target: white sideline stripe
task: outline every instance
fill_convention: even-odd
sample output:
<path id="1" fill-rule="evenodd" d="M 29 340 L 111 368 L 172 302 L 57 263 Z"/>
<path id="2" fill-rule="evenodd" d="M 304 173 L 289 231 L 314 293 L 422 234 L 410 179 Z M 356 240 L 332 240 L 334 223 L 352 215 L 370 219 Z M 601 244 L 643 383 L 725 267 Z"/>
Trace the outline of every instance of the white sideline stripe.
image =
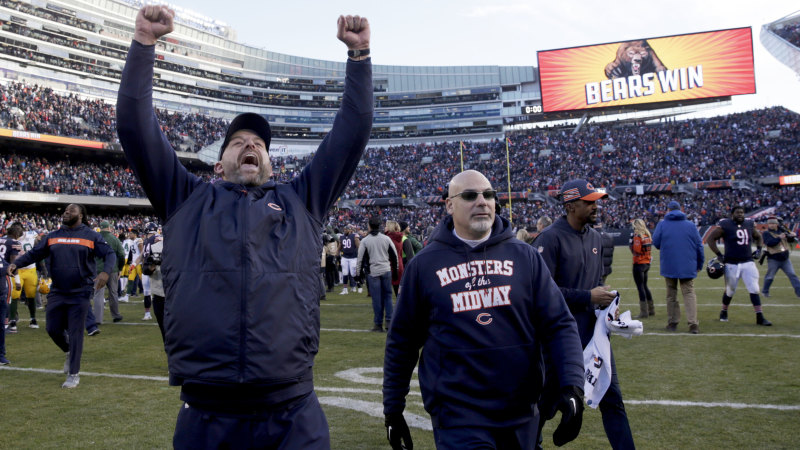
<path id="1" fill-rule="evenodd" d="M 800 307 L 800 299 L 797 303 L 787 304 L 780 304 L 762 303 L 762 307 L 775 307 L 779 308 L 784 307 Z M 748 298 L 736 303 L 732 302 L 728 307 L 747 307 L 752 308 L 752 305 Z M 638 302 L 634 305 L 632 300 L 626 298 L 625 301 L 620 301 L 621 309 L 639 307 Z M 698 303 L 697 307 L 717 307 L 721 309 L 721 301 L 717 303 Z M 654 306 L 666 307 L 666 303 L 654 303 Z M 683 299 L 679 296 L 679 302 L 683 308 L 684 305 Z"/>
<path id="2" fill-rule="evenodd" d="M 116 374 L 89 372 L 83 372 L 83 371 L 78 374 L 82 376 L 116 378 L 128 379 L 158 381 L 168 382 L 168 377 L 149 376 L 139 375 Z M 0 366 L 0 370 L 5 370 L 51 374 L 55 374 L 64 375 L 63 370 L 56 370 L 33 368 L 26 368 L 7 366 Z"/>
<path id="3" fill-rule="evenodd" d="M 694 291 L 703 290 L 719 291 L 721 295 L 724 291 L 726 286 L 722 285 L 718 287 L 708 286 L 694 286 Z M 648 280 L 648 289 L 651 291 L 666 291 L 666 286 L 653 286 Z M 770 289 L 770 294 L 774 290 L 793 290 L 792 286 L 772 286 Z M 611 284 L 612 288 L 621 291 L 637 291 L 637 287 L 622 287 L 616 288 Z M 737 285 L 737 294 L 740 289 L 747 291 L 746 290 L 743 285 Z M 763 281 L 761 279 L 759 287 L 763 288 Z M 609 283 L 614 281 L 612 280 L 606 280 Z"/>
<path id="4" fill-rule="evenodd" d="M 360 307 L 365 307 L 369 306 L 370 307 L 372 306 L 370 302 L 367 302 L 359 304 L 342 304 L 328 303 L 324 301 L 320 303 L 320 306 L 339 306 Z"/>
<path id="5" fill-rule="evenodd" d="M 355 332 L 359 333 L 363 332 L 370 333 L 374 333 L 378 335 L 383 333 L 371 332 L 370 330 L 364 329 L 344 329 L 324 328 L 319 329 L 322 331 L 339 332 Z"/>
<path id="6" fill-rule="evenodd" d="M 787 411 L 800 411 L 800 405 L 783 405 L 761 404 L 730 403 L 716 402 L 693 402 L 683 401 L 661 400 L 626 400 L 623 402 L 627 404 L 646 405 L 679 406 L 689 406 L 710 408 L 719 407 L 738 409 L 763 409 Z"/>
<path id="7" fill-rule="evenodd" d="M 691 335 L 687 333 L 677 332 L 649 332 L 645 331 L 644 335 L 657 336 L 688 336 L 711 337 L 762 337 L 775 338 L 779 337 L 786 338 L 800 338 L 800 335 L 784 334 L 766 334 L 744 333 L 701 333 L 697 335 Z M 367 333 L 373 333 L 377 335 L 382 333 L 376 333 L 363 329 L 347 329 L 321 328 L 321 331 L 332 332 L 344 332 Z M 645 322 L 645 330 L 647 329 L 646 324 Z"/>
<path id="8" fill-rule="evenodd" d="M 384 418 L 383 409 L 383 404 L 380 402 L 372 402 L 339 397 L 317 397 L 321 404 L 343 408 L 365 413 L 370 416 L 382 419 Z M 408 426 L 425 430 L 432 431 L 432 424 L 430 418 L 421 416 L 404 411 L 403 415 L 407 422 Z"/>
<path id="9" fill-rule="evenodd" d="M 715 402 L 696 402 L 665 400 L 638 400 L 624 399 L 625 403 L 640 405 L 684 406 L 707 407 L 722 407 L 736 409 L 767 409 L 789 411 L 800 410 L 800 405 L 782 405 Z M 88 372 L 80 372 L 80 376 L 114 378 L 168 382 L 168 377 Z M 367 407 L 348 408 L 366 412 L 371 415 L 369 411 L 371 402 L 333 397 L 320 397 L 320 402 L 328 405 L 347 407 L 342 401 L 349 401 Z M 338 393 L 352 393 L 382 395 L 382 390 L 368 389 L 325 387 L 317 386 L 314 391 Z M 56 370 L 33 368 L 25 368 L 9 366 L 0 366 L 1 370 L 63 375 L 63 370 Z M 380 406 L 379 415 L 373 416 L 383 418 L 382 403 L 373 403 Z M 421 418 L 412 414 L 405 413 L 407 419 L 413 416 Z M 417 392 L 410 391 L 411 395 L 421 395 Z M 422 421 L 430 423 L 426 418 Z M 323 398 L 328 399 L 323 402 Z"/>
<path id="10" fill-rule="evenodd" d="M 690 336 L 709 337 L 771 337 L 800 338 L 800 335 L 782 334 L 764 334 L 710 333 L 703 333 Z M 321 328 L 320 331 L 331 332 L 366 333 L 373 333 L 377 335 L 382 334 L 373 332 L 367 329 L 348 329 L 326 328 Z M 645 332 L 644 335 L 657 336 L 689 336 L 689 334 L 679 332 L 675 333 L 657 332 Z M 118 322 L 111 326 L 123 325 L 128 326 L 157 326 L 157 323 Z M 777 306 L 791 306 L 789 305 L 774 305 Z M 27 320 L 20 320 L 17 322 L 23 322 Z M 44 320 L 39 322 L 44 322 Z"/>
<path id="11" fill-rule="evenodd" d="M 365 394 L 369 394 L 382 395 L 382 391 L 371 389 L 349 388 L 337 388 L 321 387 L 315 386 L 315 391 L 320 392 L 347 393 Z M 417 391 L 410 390 L 408 395 L 411 395 L 421 397 L 421 393 Z"/>
<path id="12" fill-rule="evenodd" d="M 702 333 L 695 335 L 685 332 L 646 332 L 642 335 L 651 336 L 671 336 L 678 337 L 682 336 L 703 337 L 761 337 L 784 338 L 791 338 L 800 339 L 800 335 L 782 334 L 765 334 L 741 333 L 743 334 L 735 333 Z"/>

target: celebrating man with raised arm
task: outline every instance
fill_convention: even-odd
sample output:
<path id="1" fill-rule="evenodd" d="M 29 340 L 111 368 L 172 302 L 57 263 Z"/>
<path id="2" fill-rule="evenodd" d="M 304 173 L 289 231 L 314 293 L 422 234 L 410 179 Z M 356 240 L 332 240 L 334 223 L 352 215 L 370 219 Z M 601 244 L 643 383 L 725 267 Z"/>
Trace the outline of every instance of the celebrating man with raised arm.
<path id="1" fill-rule="evenodd" d="M 322 295 L 317 274 L 322 246 L 318 237 L 324 215 L 342 193 L 354 172 L 370 135 L 373 111 L 371 68 L 369 52 L 370 27 L 365 17 L 339 16 L 337 37 L 347 45 L 349 57 L 341 106 L 331 129 L 302 173 L 286 185 L 271 181 L 272 169 L 269 157 L 270 126 L 260 114 L 242 113 L 230 123 L 214 171 L 223 181 L 208 184 L 184 169 L 160 128 L 151 103 L 156 41 L 173 30 L 173 11 L 163 6 L 143 6 L 136 19 L 135 33 L 122 78 L 117 107 L 120 140 L 128 160 L 158 214 L 164 221 L 164 252 L 161 266 L 166 289 L 165 324 L 170 383 L 181 386 L 181 398 L 185 402 L 179 413 L 173 443 L 176 448 L 288 448 L 321 449 L 330 447 L 328 425 L 313 390 L 312 368 L 319 341 L 319 299 Z"/>

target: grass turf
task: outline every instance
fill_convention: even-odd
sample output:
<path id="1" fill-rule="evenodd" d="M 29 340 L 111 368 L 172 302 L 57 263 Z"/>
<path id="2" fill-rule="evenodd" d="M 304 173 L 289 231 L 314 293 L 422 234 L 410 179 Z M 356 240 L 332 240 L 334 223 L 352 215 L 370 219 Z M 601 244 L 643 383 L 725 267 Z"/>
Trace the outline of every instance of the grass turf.
<path id="1" fill-rule="evenodd" d="M 778 273 L 769 298 L 763 298 L 765 316 L 776 325 L 772 327 L 758 327 L 745 287 L 740 283 L 730 310 L 730 323 L 718 322 L 723 283 L 700 274 L 696 282 L 701 335 L 689 335 L 684 316 L 677 333 L 666 332 L 665 289 L 656 252 L 648 281 L 656 303 L 656 316 L 644 320 L 645 335 L 631 339 L 612 338 L 622 390 L 637 447 L 643 449 L 678 448 L 797 448 L 792 432 L 800 417 L 800 383 L 795 375 L 800 372 L 796 351 L 800 340 L 800 304 L 783 272 Z M 0 447 L 35 448 L 169 448 L 180 402 L 178 389 L 166 385 L 167 367 L 158 330 L 153 321 L 143 322 L 141 296 L 121 306 L 125 321 L 112 325 L 107 311 L 101 335 L 86 338 L 80 387 L 73 390 L 61 389 L 63 355 L 47 336 L 43 326 L 38 330 L 27 328 L 27 310 L 21 306 L 19 333 L 6 336 L 7 356 L 12 362 L 11 370 L 0 370 Z M 381 413 L 380 381 L 385 333 L 370 333 L 372 313 L 369 298 L 364 294 L 337 295 L 338 287 L 323 304 L 321 345 L 315 368 L 317 392 L 329 421 L 332 444 L 334 449 L 387 448 Z M 627 248 L 617 247 L 608 284 L 622 293 L 623 308 L 638 314 L 638 299 L 631 273 L 631 259 Z M 566 448 L 608 448 L 598 411 L 587 408 L 580 437 Z M 433 448 L 432 432 L 411 427 L 416 449 Z M 407 412 L 427 419 L 416 387 L 411 390 Z M 551 436 L 556 424 L 550 421 L 545 429 L 545 446 L 552 448 Z M 763 277 L 767 265 L 759 266 Z M 44 310 L 38 313 L 42 326 Z"/>

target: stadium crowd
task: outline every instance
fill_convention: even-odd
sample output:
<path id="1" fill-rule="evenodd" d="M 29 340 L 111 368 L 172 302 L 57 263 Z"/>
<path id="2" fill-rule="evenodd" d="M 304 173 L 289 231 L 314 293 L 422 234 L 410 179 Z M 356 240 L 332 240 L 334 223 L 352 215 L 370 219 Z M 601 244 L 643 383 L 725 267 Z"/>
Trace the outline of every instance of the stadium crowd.
<path id="1" fill-rule="evenodd" d="M 145 194 L 135 176 L 127 165 L 113 165 L 109 162 L 103 164 L 81 161 L 72 161 L 68 158 L 60 159 L 36 157 L 14 154 L 0 154 L 0 190 L 79 195 L 87 195 L 117 197 L 144 198 Z M 211 180 L 211 171 L 193 173 L 207 180 Z"/>
<path id="2" fill-rule="evenodd" d="M 78 138 L 104 142 L 117 142 L 115 123 L 115 107 L 101 100 L 82 99 L 75 95 L 60 95 L 48 87 L 10 82 L 7 86 L 0 85 L 0 98 L 4 106 L 0 111 L 0 127 L 36 133 Z M 223 137 L 228 125 L 227 120 L 195 114 L 171 113 L 164 110 L 156 109 L 158 119 L 173 148 L 195 152 Z"/>
<path id="3" fill-rule="evenodd" d="M 586 125 L 578 134 L 567 126 L 509 132 L 507 141 L 422 143 L 369 148 L 342 199 L 422 198 L 418 208 L 398 209 L 396 219 L 408 222 L 420 233 L 442 216 L 441 205 L 424 206 L 433 198 L 440 198 L 448 180 L 462 167 L 483 172 L 500 192 L 508 192 L 507 145 L 511 161 L 511 192 L 548 194 L 556 191 L 564 180 L 582 177 L 611 191 L 614 199 L 604 202 L 602 217 L 609 228 L 625 227 L 634 218 L 643 218 L 652 228 L 663 215 L 668 201 L 679 198 L 690 218 L 699 225 L 708 225 L 727 215 L 730 203 L 742 203 L 750 211 L 772 206 L 789 222 L 800 221 L 794 188 L 761 187 L 757 178 L 795 173 L 800 164 L 800 114 L 778 107 L 717 117 L 653 123 L 603 123 Z M 82 99 L 75 95 L 60 95 L 47 87 L 14 82 L 0 87 L 0 95 L 6 108 L 0 109 L 0 127 L 115 143 L 115 107 L 100 100 Z M 144 194 L 129 168 L 121 163 L 86 161 L 77 156 L 55 159 L 19 154 L 8 147 L 0 149 L 0 190 L 142 198 Z M 228 121 L 197 115 L 156 110 L 161 124 L 174 148 L 195 151 L 222 138 Z M 687 194 L 613 195 L 615 187 L 658 184 L 671 185 L 714 180 L 752 180 L 755 190 L 700 190 Z M 517 225 L 529 227 L 542 215 L 557 217 L 562 213 L 557 202 L 514 201 L 511 215 Z M 273 157 L 276 180 L 286 182 L 296 175 L 313 155 Z M 330 224 L 341 224 L 348 221 L 363 223 L 376 207 L 337 211 L 331 215 Z M 210 170 L 194 172 L 209 181 L 214 173 Z"/>
<path id="4" fill-rule="evenodd" d="M 778 35 L 796 47 L 800 48 L 800 21 L 797 21 L 794 23 L 787 24 L 780 28 L 774 30 Z"/>

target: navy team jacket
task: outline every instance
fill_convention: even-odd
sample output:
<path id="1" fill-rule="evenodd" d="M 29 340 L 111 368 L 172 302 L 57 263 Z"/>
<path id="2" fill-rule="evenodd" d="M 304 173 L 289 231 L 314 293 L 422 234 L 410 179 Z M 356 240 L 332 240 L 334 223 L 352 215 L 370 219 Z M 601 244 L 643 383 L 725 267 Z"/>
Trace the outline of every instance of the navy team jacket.
<path id="1" fill-rule="evenodd" d="M 116 263 L 116 256 L 113 250 L 106 242 L 101 235 L 84 224 L 73 229 L 65 226 L 48 234 L 32 249 L 16 259 L 14 263 L 17 267 L 23 267 L 49 257 L 49 272 L 52 279 L 51 294 L 76 294 L 92 292 L 94 288 L 94 280 L 96 268 L 95 257 L 103 258 L 105 267 L 113 267 Z"/>
<path id="2" fill-rule="evenodd" d="M 553 356 L 554 369 L 562 386 L 583 386 L 583 356 L 575 321 L 541 257 L 531 246 L 514 238 L 508 220 L 497 215 L 489 240 L 471 248 L 453 235 L 453 221 L 449 215 L 435 230 L 431 243 L 412 259 L 403 276 L 398 301 L 387 340 L 384 367 L 384 414 L 403 412 L 413 369 L 417 362 L 420 346 L 419 381 L 425 407 L 437 427 L 479 426 L 484 427 L 510 426 L 532 419 L 534 406 L 540 396 L 544 377 L 541 347 L 546 347 Z"/>
<path id="3" fill-rule="evenodd" d="M 348 61 L 343 99 L 332 128 L 319 147 L 313 160 L 288 184 L 267 183 L 257 187 L 247 187 L 227 182 L 207 183 L 186 171 L 161 131 L 152 107 L 154 46 L 145 46 L 135 41 L 131 45 L 123 73 L 117 106 L 119 136 L 128 161 L 159 216 L 165 219 L 162 269 L 166 294 L 165 312 L 166 346 L 171 385 L 183 385 L 182 397 L 189 402 L 192 392 L 198 392 L 198 401 L 207 401 L 213 387 L 220 402 L 270 404 L 309 393 L 313 390 L 312 367 L 319 343 L 319 299 L 322 294 L 319 282 L 320 232 L 324 216 L 343 191 L 355 171 L 369 137 L 373 113 L 371 61 Z"/>
<path id="4" fill-rule="evenodd" d="M 587 225 L 580 231 L 574 230 L 566 220 L 566 216 L 562 216 L 537 236 L 532 245 L 539 251 L 551 273 L 556 284 L 560 289 L 577 323 L 582 346 L 586 346 L 593 336 L 596 317 L 590 291 L 601 284 L 603 273 L 602 248 L 602 239 L 599 233 Z"/>

